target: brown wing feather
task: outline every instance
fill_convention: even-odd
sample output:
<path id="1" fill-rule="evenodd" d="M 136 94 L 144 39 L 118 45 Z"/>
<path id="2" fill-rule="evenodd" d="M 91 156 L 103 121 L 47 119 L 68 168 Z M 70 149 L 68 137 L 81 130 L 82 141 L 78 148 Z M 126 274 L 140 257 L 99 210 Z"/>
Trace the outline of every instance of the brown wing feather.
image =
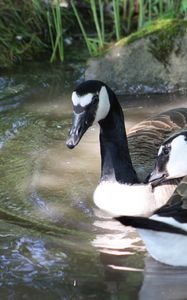
<path id="1" fill-rule="evenodd" d="M 178 186 L 175 191 L 170 198 L 167 204 L 170 206 L 174 205 L 180 202 L 181 204 L 181 208 L 186 209 L 187 209 L 187 176 L 185 176 L 181 181 L 179 185 Z"/>
<path id="2" fill-rule="evenodd" d="M 162 217 L 166 217 L 173 218 L 177 221 L 181 223 L 187 223 L 187 176 L 183 178 L 181 182 L 178 186 L 175 191 L 172 195 L 168 201 L 166 205 L 165 205 L 153 213 Z"/>
<path id="3" fill-rule="evenodd" d="M 139 123 L 130 129 L 128 136 L 129 148 L 133 164 L 141 181 L 145 178 L 148 173 L 152 170 L 157 153 L 160 146 L 165 139 L 172 134 L 180 130 L 185 128 L 187 125 L 187 108 L 180 108 L 176 109 L 173 109 L 147 119 Z"/>

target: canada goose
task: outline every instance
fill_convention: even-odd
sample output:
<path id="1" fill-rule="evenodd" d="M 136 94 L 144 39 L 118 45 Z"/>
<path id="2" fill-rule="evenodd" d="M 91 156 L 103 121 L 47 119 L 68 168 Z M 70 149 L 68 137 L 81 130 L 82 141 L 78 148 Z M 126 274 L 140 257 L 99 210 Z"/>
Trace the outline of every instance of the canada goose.
<path id="1" fill-rule="evenodd" d="M 129 151 L 126 133 L 124 123 L 124 117 L 122 109 L 115 94 L 105 83 L 94 80 L 90 80 L 80 84 L 72 93 L 73 111 L 73 124 L 66 144 L 71 149 L 77 145 L 85 132 L 94 122 L 99 122 L 100 128 L 101 175 L 100 182 L 94 193 L 94 201 L 96 206 L 114 216 L 121 214 L 149 216 L 158 208 L 164 205 L 174 190 L 179 181 L 172 180 L 157 188 L 153 189 L 151 184 L 139 184 L 139 179 L 133 167 Z M 160 143 L 162 142 L 164 138 L 176 130 L 181 128 L 186 124 L 187 114 L 187 109 L 172 110 L 146 121 L 139 123 L 139 126 L 134 127 L 130 133 L 129 138 L 130 147 L 133 151 L 131 155 L 137 169 L 142 170 L 142 166 L 139 168 L 141 164 L 145 167 L 146 172 L 150 171 Z M 147 167 L 149 160 L 149 168 Z"/>
<path id="2" fill-rule="evenodd" d="M 156 211 L 154 213 L 150 218 L 125 216 L 117 217 L 115 218 L 125 225 L 129 225 L 138 229 L 138 231 L 145 244 L 147 249 L 151 256 L 160 262 L 174 266 L 187 266 L 187 256 L 186 252 L 187 246 L 187 175 L 181 182 L 174 193 L 169 200 L 168 203 Z M 163 181 L 175 177 L 181 177 L 187 174 L 187 130 L 174 135 L 165 141 L 159 150 L 158 155 L 154 169 L 150 176 L 150 181 L 159 180 Z"/>

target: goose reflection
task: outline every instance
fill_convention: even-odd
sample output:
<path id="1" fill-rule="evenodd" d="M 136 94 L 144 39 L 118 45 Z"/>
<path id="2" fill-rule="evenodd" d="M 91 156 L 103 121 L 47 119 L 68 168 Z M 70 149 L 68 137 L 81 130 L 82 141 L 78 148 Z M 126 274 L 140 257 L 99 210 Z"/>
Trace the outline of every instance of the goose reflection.
<path id="1" fill-rule="evenodd" d="M 145 261 L 144 278 L 142 286 L 139 293 L 139 300 L 158 300 L 156 299 L 165 300 L 181 300 L 187 299 L 187 268 L 178 267 L 178 268 L 162 264 L 156 261 L 150 257 L 146 257 Z"/>
<path id="2" fill-rule="evenodd" d="M 91 244 L 95 247 L 102 253 L 118 255 L 130 255 L 134 253 L 134 251 L 141 251 L 145 249 L 139 237 L 136 232 L 136 230 L 131 227 L 125 227 L 111 218 L 111 216 L 105 212 L 98 209 L 94 209 L 95 221 L 94 219 L 93 225 L 96 230 L 96 234 L 94 239 L 92 240 Z"/>
<path id="3" fill-rule="evenodd" d="M 92 241 L 92 245 L 100 252 L 100 261 L 103 266 L 106 288 L 109 293 L 110 297 L 109 299 L 117 299 L 124 295 L 128 295 L 130 299 L 149 300 L 182 300 L 187 299 L 187 268 L 178 268 L 159 263 L 150 257 L 145 251 L 145 247 L 137 235 L 135 230 L 131 228 L 118 226 L 118 224 L 105 215 L 103 215 L 98 211 L 94 211 L 97 216 L 94 222 L 94 225 L 97 229 L 97 233 L 95 237 Z"/>

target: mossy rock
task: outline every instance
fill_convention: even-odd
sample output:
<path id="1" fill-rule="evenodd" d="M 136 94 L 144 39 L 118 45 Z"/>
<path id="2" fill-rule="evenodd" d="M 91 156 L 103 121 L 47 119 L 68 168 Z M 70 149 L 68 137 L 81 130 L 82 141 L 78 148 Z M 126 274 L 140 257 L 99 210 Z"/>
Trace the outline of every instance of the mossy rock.
<path id="1" fill-rule="evenodd" d="M 183 20 L 161 20 L 152 25 L 146 27 L 139 31 L 127 37 L 122 39 L 108 50 L 102 58 L 96 59 L 90 59 L 85 74 L 86 79 L 96 79 L 104 81 L 120 94 L 151 93 L 155 93 L 174 92 L 174 91 L 186 89 L 187 83 L 187 21 Z"/>

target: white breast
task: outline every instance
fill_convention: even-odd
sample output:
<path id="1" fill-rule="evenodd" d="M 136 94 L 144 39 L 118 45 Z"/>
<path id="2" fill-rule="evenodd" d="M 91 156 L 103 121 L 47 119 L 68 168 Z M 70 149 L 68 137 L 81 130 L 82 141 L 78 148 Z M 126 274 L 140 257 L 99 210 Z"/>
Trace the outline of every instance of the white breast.
<path id="1" fill-rule="evenodd" d="M 94 193 L 94 202 L 96 206 L 110 214 L 112 216 L 128 215 L 137 216 L 150 216 L 154 212 L 158 205 L 155 201 L 154 195 L 152 191 L 152 187 L 149 185 L 140 184 L 134 185 L 120 184 L 116 182 L 103 182 L 99 184 Z"/>

